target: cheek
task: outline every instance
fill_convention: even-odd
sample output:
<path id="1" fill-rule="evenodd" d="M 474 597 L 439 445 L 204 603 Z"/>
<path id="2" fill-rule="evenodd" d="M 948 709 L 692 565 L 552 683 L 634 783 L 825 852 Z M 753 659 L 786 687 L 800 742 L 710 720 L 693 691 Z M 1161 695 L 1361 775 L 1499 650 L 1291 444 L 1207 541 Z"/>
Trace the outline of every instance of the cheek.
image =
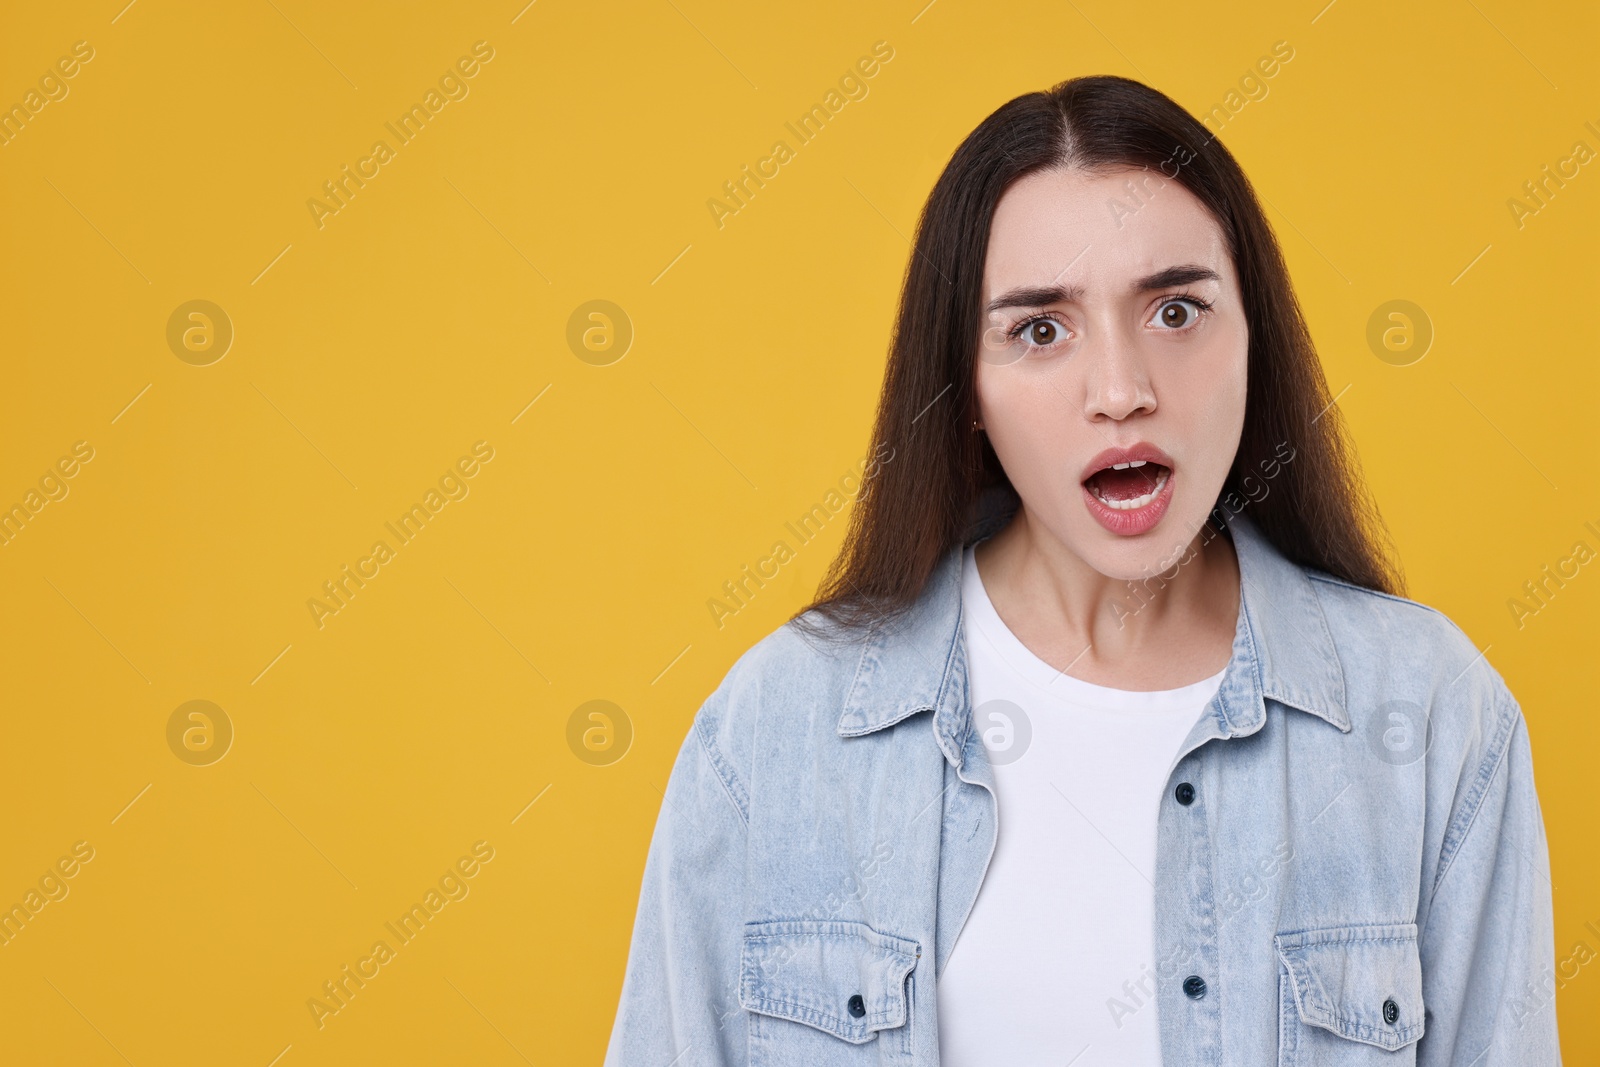
<path id="1" fill-rule="evenodd" d="M 1220 488 L 1233 462 L 1242 432 L 1246 406 L 1246 364 L 1242 340 L 1235 349 L 1232 344 L 1191 363 L 1169 381 L 1170 389 L 1161 398 L 1163 406 L 1184 439 L 1185 465 L 1206 492 Z"/>
<path id="2" fill-rule="evenodd" d="M 1217 402 L 1219 410 L 1228 416 L 1223 422 L 1223 427 L 1233 441 L 1237 442 L 1242 430 L 1245 415 L 1247 395 L 1246 356 L 1242 352 L 1235 359 L 1231 360 L 1219 380 Z"/>
<path id="3" fill-rule="evenodd" d="M 976 384 L 979 414 L 985 433 L 1004 463 L 1011 456 L 1023 456 L 1041 450 L 1051 427 L 1059 428 L 1064 421 L 1055 400 L 1060 399 L 1049 386 L 1014 366 L 996 366 L 980 363 Z"/>
<path id="4" fill-rule="evenodd" d="M 1246 398 L 1247 346 L 1241 334 L 1218 339 L 1214 344 L 1173 366 L 1166 383 L 1169 387 L 1164 394 L 1158 389 L 1158 397 L 1163 407 L 1181 409 L 1183 423 L 1204 432 L 1205 436 L 1229 436 L 1242 427 Z"/>
<path id="5" fill-rule="evenodd" d="M 1204 410 L 1198 413 L 1200 424 L 1207 434 L 1222 439 L 1237 439 L 1243 424 L 1247 395 L 1245 374 L 1241 360 L 1239 365 L 1228 364 L 1221 368 L 1212 379 L 1202 387 L 1205 398 Z"/>
<path id="6" fill-rule="evenodd" d="M 978 390 L 980 416 L 988 439 L 1014 488 L 1036 508 L 1064 487 L 1075 489 L 1075 480 L 1069 476 L 1063 481 L 1062 472 L 1073 472 L 1081 458 L 1098 450 L 1093 431 L 1067 401 L 1064 385 L 1043 374 L 1012 367 L 984 367 L 979 371 Z"/>

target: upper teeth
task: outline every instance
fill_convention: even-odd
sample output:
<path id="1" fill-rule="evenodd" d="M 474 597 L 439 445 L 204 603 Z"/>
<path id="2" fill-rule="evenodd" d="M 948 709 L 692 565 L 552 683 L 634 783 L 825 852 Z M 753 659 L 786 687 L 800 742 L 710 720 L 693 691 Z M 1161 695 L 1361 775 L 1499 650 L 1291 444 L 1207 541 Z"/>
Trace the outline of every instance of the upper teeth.
<path id="1" fill-rule="evenodd" d="M 1146 464 L 1147 461 L 1141 460 L 1137 460 L 1129 462 L 1114 464 L 1111 469 L 1119 470 L 1140 467 Z"/>

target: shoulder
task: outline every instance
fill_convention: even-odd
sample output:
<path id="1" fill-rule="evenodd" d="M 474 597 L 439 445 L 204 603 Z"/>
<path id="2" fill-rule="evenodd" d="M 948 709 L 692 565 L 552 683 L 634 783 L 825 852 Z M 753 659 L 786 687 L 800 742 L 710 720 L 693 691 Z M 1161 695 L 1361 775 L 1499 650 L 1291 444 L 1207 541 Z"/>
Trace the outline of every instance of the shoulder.
<path id="1" fill-rule="evenodd" d="M 1405 631 L 1432 642 L 1471 646 L 1470 638 L 1443 612 L 1422 602 L 1358 585 L 1311 567 L 1301 567 L 1302 571 L 1310 582 L 1332 624 L 1336 619 L 1347 624 L 1378 625 L 1386 631 Z"/>
<path id="2" fill-rule="evenodd" d="M 1385 675 L 1404 674 L 1437 680 L 1441 676 L 1445 685 L 1483 701 L 1498 703 L 1510 697 L 1504 681 L 1487 660 L 1486 647 L 1481 649 L 1445 612 L 1418 601 L 1358 586 L 1309 567 L 1304 571 L 1316 593 L 1345 671 L 1369 671 Z"/>
<path id="3" fill-rule="evenodd" d="M 793 618 L 763 637 L 737 658 L 695 717 L 692 732 L 732 791 L 742 791 L 758 744 L 775 733 L 797 735 L 815 733 L 832 737 L 862 659 L 864 636 L 841 628 L 812 611 L 801 617 L 811 626 L 798 626 Z"/>
<path id="4" fill-rule="evenodd" d="M 847 688 L 861 660 L 864 635 L 852 634 L 813 611 L 801 616 L 804 626 L 791 619 L 766 635 L 738 657 L 717 689 L 730 705 L 747 709 L 753 702 L 775 693 L 790 696 L 814 694 L 837 686 L 841 677 Z"/>
<path id="5" fill-rule="evenodd" d="M 1395 712 L 1419 714 L 1425 722 L 1427 751 L 1432 770 L 1455 783 L 1455 789 L 1482 788 L 1495 771 L 1514 733 L 1525 726 L 1520 706 L 1488 658 L 1489 644 L 1480 648 L 1446 613 L 1420 602 L 1355 585 L 1309 567 L 1304 571 L 1320 602 L 1344 675 L 1347 709 L 1355 730 L 1380 735 Z"/>

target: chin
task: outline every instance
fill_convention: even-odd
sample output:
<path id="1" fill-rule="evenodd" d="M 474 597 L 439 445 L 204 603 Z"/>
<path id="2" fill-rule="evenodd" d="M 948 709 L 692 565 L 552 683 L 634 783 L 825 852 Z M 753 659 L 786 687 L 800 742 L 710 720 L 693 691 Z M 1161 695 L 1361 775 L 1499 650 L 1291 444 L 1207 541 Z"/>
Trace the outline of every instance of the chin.
<path id="1" fill-rule="evenodd" d="M 1191 561 L 1197 550 L 1191 547 L 1203 517 L 1186 524 L 1170 513 L 1154 528 L 1133 538 L 1112 533 L 1091 522 L 1086 524 L 1077 553 L 1094 569 L 1110 578 L 1134 581 L 1153 577 L 1164 572 L 1171 578 L 1173 568 Z"/>

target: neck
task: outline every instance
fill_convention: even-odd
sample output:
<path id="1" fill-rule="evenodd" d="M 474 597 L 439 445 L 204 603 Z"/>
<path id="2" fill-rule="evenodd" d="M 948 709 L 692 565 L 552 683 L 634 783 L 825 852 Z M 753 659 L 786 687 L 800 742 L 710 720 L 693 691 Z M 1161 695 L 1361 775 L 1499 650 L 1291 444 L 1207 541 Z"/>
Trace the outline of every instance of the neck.
<path id="1" fill-rule="evenodd" d="M 1207 541 L 1197 533 L 1166 571 L 1129 580 L 1101 574 L 1033 518 L 1023 505 L 1005 529 L 976 548 L 979 573 L 991 601 L 1007 626 L 1036 655 L 1065 673 L 1098 684 L 1139 691 L 1173 688 L 1199 681 L 1222 670 L 1230 657 L 1238 610 L 1239 572 L 1231 538 L 1216 535 Z"/>

